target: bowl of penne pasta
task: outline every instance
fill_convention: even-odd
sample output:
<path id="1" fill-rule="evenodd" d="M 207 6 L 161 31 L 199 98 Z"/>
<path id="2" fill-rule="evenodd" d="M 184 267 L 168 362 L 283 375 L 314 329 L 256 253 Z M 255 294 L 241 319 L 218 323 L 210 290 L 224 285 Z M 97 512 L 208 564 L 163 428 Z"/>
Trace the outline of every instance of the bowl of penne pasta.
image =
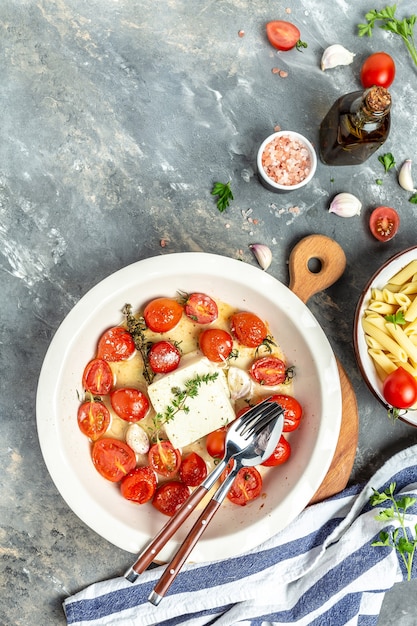
<path id="1" fill-rule="evenodd" d="M 356 358 L 362 375 L 369 388 L 388 411 L 390 407 L 383 396 L 383 384 L 388 375 L 400 367 L 406 370 L 417 380 L 417 246 L 408 249 L 390 258 L 369 280 L 357 305 L 354 326 L 354 346 Z M 399 415 L 400 419 L 417 427 L 417 403 Z"/>

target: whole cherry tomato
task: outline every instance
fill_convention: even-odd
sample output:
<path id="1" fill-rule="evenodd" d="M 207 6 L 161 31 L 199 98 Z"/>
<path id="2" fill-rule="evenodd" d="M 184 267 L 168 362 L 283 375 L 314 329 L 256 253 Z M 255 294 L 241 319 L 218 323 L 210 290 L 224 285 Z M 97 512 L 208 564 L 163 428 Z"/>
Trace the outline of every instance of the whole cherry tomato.
<path id="1" fill-rule="evenodd" d="M 260 346 L 267 339 L 268 333 L 266 325 L 258 316 L 253 313 L 245 311 L 241 311 L 232 315 L 230 320 L 231 326 L 231 332 L 242 345 L 255 348 Z"/>
<path id="2" fill-rule="evenodd" d="M 165 340 L 154 343 L 151 347 L 148 353 L 148 358 L 149 364 L 153 372 L 158 373 L 168 373 L 175 370 L 179 365 L 181 358 L 181 353 L 177 347 L 172 343 Z"/>
<path id="3" fill-rule="evenodd" d="M 276 394 L 271 397 L 271 401 L 278 403 L 284 410 L 284 421 L 283 432 L 290 432 L 296 430 L 299 426 L 302 415 L 302 408 L 300 404 L 294 397 L 284 394 Z"/>
<path id="4" fill-rule="evenodd" d="M 386 377 L 383 384 L 383 395 L 388 404 L 397 409 L 408 409 L 417 402 L 417 383 L 415 378 L 406 370 L 400 366 Z"/>
<path id="5" fill-rule="evenodd" d="M 176 300 L 165 297 L 161 297 L 153 300 L 146 305 L 143 313 L 146 324 L 149 329 L 155 332 L 162 333 L 172 330 L 177 325 L 181 318 L 183 312 L 183 308 Z"/>
<path id="6" fill-rule="evenodd" d="M 135 422 L 144 418 L 148 412 L 149 406 L 149 401 L 146 395 L 141 390 L 134 388 L 127 387 L 117 389 L 111 393 L 110 398 L 112 407 L 119 417 L 128 422 Z"/>
<path id="7" fill-rule="evenodd" d="M 387 88 L 393 83 L 395 76 L 395 65 L 394 61 L 390 55 L 384 52 L 376 52 L 368 57 L 364 62 L 361 68 L 360 75 L 361 82 L 364 88 L 368 88 L 374 86 L 380 86 Z"/>
<path id="8" fill-rule="evenodd" d="M 227 430 L 225 426 L 210 433 L 206 437 L 206 445 L 207 451 L 211 457 L 216 458 L 223 458 L 225 450 L 225 439 Z"/>
<path id="9" fill-rule="evenodd" d="M 199 337 L 199 345 L 202 352 L 210 361 L 219 363 L 227 360 L 233 349 L 233 338 L 227 331 L 217 328 L 210 328 L 204 330 Z"/>

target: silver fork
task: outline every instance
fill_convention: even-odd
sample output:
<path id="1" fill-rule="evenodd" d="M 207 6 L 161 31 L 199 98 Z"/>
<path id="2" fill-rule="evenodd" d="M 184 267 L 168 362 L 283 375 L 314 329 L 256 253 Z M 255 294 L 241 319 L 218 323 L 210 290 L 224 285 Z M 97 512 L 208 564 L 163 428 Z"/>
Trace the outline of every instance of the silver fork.
<path id="1" fill-rule="evenodd" d="M 219 478 L 231 459 L 242 459 L 246 451 L 253 446 L 254 441 L 264 430 L 269 424 L 283 415 L 283 408 L 268 398 L 250 409 L 230 425 L 226 435 L 225 444 L 225 453 L 221 461 L 200 486 L 196 488 L 186 501 L 168 521 L 154 538 L 140 554 L 135 562 L 124 575 L 128 581 L 134 582 L 137 578 L 150 564 Z M 260 463 L 271 455 L 277 443 L 282 430 L 283 418 L 280 428 L 274 429 L 274 438 L 271 434 L 264 450 L 260 449 L 261 454 L 256 453 L 254 465 Z"/>

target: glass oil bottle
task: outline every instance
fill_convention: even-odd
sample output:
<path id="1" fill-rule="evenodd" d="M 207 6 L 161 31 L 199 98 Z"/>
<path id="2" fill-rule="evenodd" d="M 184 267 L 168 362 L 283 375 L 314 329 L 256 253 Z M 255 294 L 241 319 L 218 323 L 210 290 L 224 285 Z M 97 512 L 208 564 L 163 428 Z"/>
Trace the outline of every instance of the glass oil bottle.
<path id="1" fill-rule="evenodd" d="M 321 123 L 319 143 L 321 160 L 328 165 L 351 165 L 360 164 L 367 160 L 387 139 L 390 127 L 391 96 L 388 90 L 382 87 L 375 86 L 364 91 L 359 91 L 348 94 L 338 99 L 331 108 Z"/>

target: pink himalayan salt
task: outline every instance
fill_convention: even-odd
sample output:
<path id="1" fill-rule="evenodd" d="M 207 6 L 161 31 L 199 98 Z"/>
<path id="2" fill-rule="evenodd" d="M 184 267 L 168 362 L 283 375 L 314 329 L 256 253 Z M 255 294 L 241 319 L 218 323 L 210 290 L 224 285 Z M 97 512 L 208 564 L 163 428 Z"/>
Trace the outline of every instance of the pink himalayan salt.
<path id="1" fill-rule="evenodd" d="M 308 175 L 311 169 L 311 160 L 309 152 L 307 148 L 302 142 L 287 135 L 281 135 L 267 144 L 262 154 L 262 165 L 267 176 L 276 183 L 281 185 L 290 186 L 301 183 Z"/>

